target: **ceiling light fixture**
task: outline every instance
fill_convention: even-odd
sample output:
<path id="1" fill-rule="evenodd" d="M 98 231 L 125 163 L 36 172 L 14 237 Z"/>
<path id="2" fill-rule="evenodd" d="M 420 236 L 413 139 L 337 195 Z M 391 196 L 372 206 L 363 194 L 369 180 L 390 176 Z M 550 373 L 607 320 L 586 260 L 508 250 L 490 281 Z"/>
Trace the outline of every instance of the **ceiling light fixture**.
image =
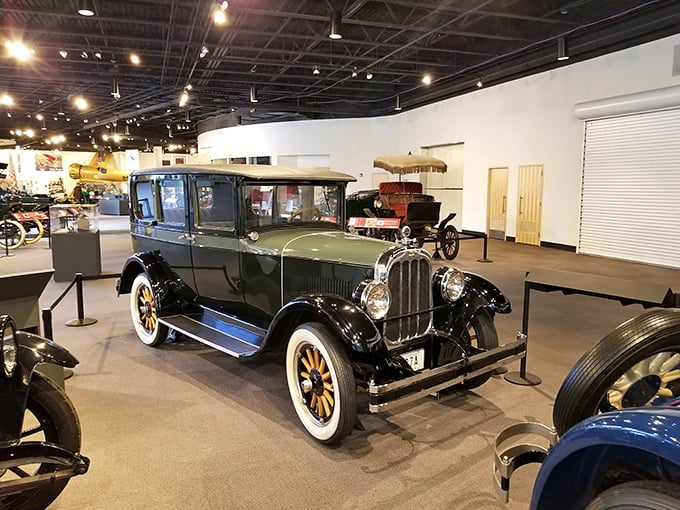
<path id="1" fill-rule="evenodd" d="M 430 85 L 432 81 L 432 78 L 430 74 L 429 73 L 425 73 L 422 78 L 422 80 L 421 80 L 424 85 Z"/>
<path id="2" fill-rule="evenodd" d="M 8 50 L 10 56 L 20 61 L 26 61 L 36 52 L 31 48 L 26 47 L 22 42 L 18 41 L 6 41 L 5 46 Z"/>
<path id="3" fill-rule="evenodd" d="M 340 11 L 333 10 L 331 14 L 330 23 L 330 31 L 328 35 L 329 39 L 338 40 L 342 38 L 341 30 L 342 20 L 342 16 Z"/>
<path id="4" fill-rule="evenodd" d="M 135 53 L 131 53 L 129 57 L 130 58 L 130 62 L 134 65 L 139 65 L 141 62 L 141 60 L 139 56 Z"/>
<path id="5" fill-rule="evenodd" d="M 119 84 L 118 79 L 114 77 L 112 80 L 112 88 L 111 95 L 112 95 L 114 99 L 120 99 L 121 96 L 119 88 Z"/>
<path id="6" fill-rule="evenodd" d="M 557 59 L 559 61 L 568 60 L 569 58 L 568 49 L 568 45 L 567 40 L 565 36 L 558 37 L 557 44 L 558 42 Z"/>
<path id="7" fill-rule="evenodd" d="M 207 47 L 203 45 L 199 54 L 199 58 L 203 58 L 209 54 L 209 51 Z"/>
<path id="8" fill-rule="evenodd" d="M 217 6 L 213 9 L 212 16 L 214 24 L 219 25 L 224 25 L 227 21 L 226 11 L 228 7 L 228 1 L 223 1 Z"/>
<path id="9" fill-rule="evenodd" d="M 101 52 L 98 51 L 94 53 L 94 56 L 98 59 L 102 59 L 102 56 Z"/>
<path id="10" fill-rule="evenodd" d="M 373 74 L 371 70 L 369 68 L 366 73 L 366 78 L 367 80 L 371 80 L 373 78 Z"/>
<path id="11" fill-rule="evenodd" d="M 92 0 L 80 0 L 78 3 L 78 8 L 77 13 L 83 16 L 94 16 L 95 14 L 94 5 Z"/>
<path id="12" fill-rule="evenodd" d="M 81 58 L 86 59 L 88 58 L 88 55 L 86 51 L 82 51 L 80 54 Z"/>
<path id="13" fill-rule="evenodd" d="M 257 93 L 255 86 L 250 86 L 250 102 L 252 103 L 256 103 L 258 102 Z"/>
<path id="14" fill-rule="evenodd" d="M 357 69 L 355 66 L 352 71 L 351 76 L 353 78 L 357 77 L 358 73 L 357 74 Z"/>
<path id="15" fill-rule="evenodd" d="M 73 101 L 76 108 L 81 111 L 87 109 L 88 105 L 87 101 L 84 97 L 79 95 L 79 96 L 74 97 Z"/>
<path id="16" fill-rule="evenodd" d="M 64 50 L 60 50 L 62 51 L 59 51 L 59 55 L 64 59 L 66 59 L 68 55 L 68 52 Z"/>
<path id="17" fill-rule="evenodd" d="M 397 95 L 396 100 L 396 104 L 394 110 L 397 111 L 401 111 L 402 107 L 401 109 L 400 99 L 400 95 Z"/>
<path id="18" fill-rule="evenodd" d="M 188 109 L 185 114 L 185 122 L 189 123 L 192 122 L 191 115 L 190 117 L 190 112 Z"/>
<path id="19" fill-rule="evenodd" d="M 313 74 L 315 75 L 319 75 L 320 73 L 319 67 L 316 64 L 313 68 Z"/>
<path id="20" fill-rule="evenodd" d="M 479 88 L 483 87 L 483 83 L 481 78 L 479 78 L 476 83 L 476 86 Z"/>
<path id="21" fill-rule="evenodd" d="M 12 97 L 7 94 L 2 94 L 0 97 L 0 104 L 7 106 L 9 106 L 13 105 L 13 101 Z"/>
<path id="22" fill-rule="evenodd" d="M 189 95 L 187 91 L 186 90 L 182 92 L 182 93 L 179 100 L 179 107 L 181 108 L 187 105 L 189 101 Z"/>

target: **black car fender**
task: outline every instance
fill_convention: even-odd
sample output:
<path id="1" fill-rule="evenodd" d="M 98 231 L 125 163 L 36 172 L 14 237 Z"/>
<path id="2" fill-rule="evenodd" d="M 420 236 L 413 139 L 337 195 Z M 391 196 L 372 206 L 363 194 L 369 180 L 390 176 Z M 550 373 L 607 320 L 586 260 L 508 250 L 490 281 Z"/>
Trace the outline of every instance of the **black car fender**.
<path id="1" fill-rule="evenodd" d="M 272 321 L 265 342 L 273 346 L 283 344 L 294 328 L 303 323 L 314 321 L 326 323 L 336 334 L 338 338 L 354 352 L 363 353 L 376 352 L 382 345 L 382 338 L 374 322 L 365 312 L 352 302 L 337 296 L 327 295 L 306 295 L 294 299 L 281 308 Z"/>
<path id="2" fill-rule="evenodd" d="M 30 374 L 35 366 L 40 363 L 49 363 L 66 367 L 71 368 L 75 367 L 79 362 L 70 352 L 61 346 L 43 337 L 22 331 L 17 332 L 18 347 L 17 358 L 18 363 L 26 372 Z"/>
<path id="3" fill-rule="evenodd" d="M 124 266 L 117 284 L 118 295 L 130 293 L 135 278 L 141 273 L 145 273 L 151 284 L 157 301 L 159 312 L 178 311 L 187 303 L 194 301 L 197 297 L 195 291 L 186 285 L 182 280 L 171 268 L 159 250 L 144 252 L 138 252 L 129 257 Z"/>
<path id="4" fill-rule="evenodd" d="M 464 292 L 460 299 L 454 304 L 452 315 L 453 319 L 451 331 L 454 336 L 459 336 L 480 308 L 487 308 L 493 316 L 496 312 L 506 314 L 511 312 L 511 304 L 509 300 L 497 286 L 488 280 L 474 273 L 464 273 L 465 280 L 466 284 Z"/>

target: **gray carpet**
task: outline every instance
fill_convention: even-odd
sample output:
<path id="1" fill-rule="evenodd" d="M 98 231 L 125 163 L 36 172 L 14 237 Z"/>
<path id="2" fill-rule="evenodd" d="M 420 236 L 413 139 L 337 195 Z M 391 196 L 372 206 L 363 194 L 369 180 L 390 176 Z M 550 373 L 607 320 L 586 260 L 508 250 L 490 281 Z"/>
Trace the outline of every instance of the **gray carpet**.
<path id="1" fill-rule="evenodd" d="M 114 279 L 85 283 L 86 316 L 98 319 L 95 325 L 80 328 L 64 327 L 65 322 L 77 316 L 73 292 L 54 310 L 54 338 L 77 356 L 80 362 L 66 388 L 79 414 L 83 432 L 82 452 L 92 460 L 90 473 L 74 479 L 51 508 L 56 509 L 241 509 L 276 508 L 409 509 L 418 508 L 487 509 L 527 509 L 537 467 L 527 466 L 514 473 L 510 505 L 503 505 L 496 496 L 492 479 L 493 437 L 507 425 L 528 419 L 551 423 L 552 403 L 564 375 L 585 350 L 622 321 L 643 311 L 638 304 L 623 308 L 618 302 L 561 293 L 532 292 L 528 369 L 543 380 L 539 386 L 516 386 L 496 375 L 480 389 L 417 402 L 399 411 L 376 416 L 360 410 L 365 431 L 353 433 L 342 445 L 331 449 L 315 443 L 302 429 L 289 402 L 282 363 L 274 355 L 243 363 L 187 339 L 150 349 L 137 340 L 129 319 L 128 296 L 116 297 Z M 514 306 L 513 314 L 496 318 L 501 340 L 511 340 L 521 327 L 523 283 L 526 272 L 535 267 L 557 268 L 655 282 L 680 290 L 680 271 L 577 255 L 564 251 L 489 241 L 489 264 L 481 263 L 482 241 L 463 241 L 455 265 L 491 279 L 509 296 Z M 11 258 L 0 257 L 0 275 L 51 267 L 51 256 L 45 240 L 34 246 L 18 249 Z M 102 233 L 102 271 L 118 272 L 132 248 L 127 234 Z M 48 306 L 68 284 L 50 282 L 41 299 L 41 306 Z"/>

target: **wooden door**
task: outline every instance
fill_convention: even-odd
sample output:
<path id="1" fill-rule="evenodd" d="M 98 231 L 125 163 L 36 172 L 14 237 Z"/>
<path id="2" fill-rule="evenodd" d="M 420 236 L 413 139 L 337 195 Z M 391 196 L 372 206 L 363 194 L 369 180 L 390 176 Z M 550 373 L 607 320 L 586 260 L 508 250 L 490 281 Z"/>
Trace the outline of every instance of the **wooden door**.
<path id="1" fill-rule="evenodd" d="M 525 165 L 519 167 L 519 176 L 518 187 L 519 193 L 518 200 L 517 229 L 516 242 L 540 246 L 540 236 L 542 209 L 543 171 L 543 165 Z"/>
<path id="2" fill-rule="evenodd" d="M 490 238 L 505 240 L 506 230 L 507 202 L 508 174 L 508 167 L 501 167 L 499 168 L 489 168 L 488 193 L 487 228 L 487 232 Z"/>

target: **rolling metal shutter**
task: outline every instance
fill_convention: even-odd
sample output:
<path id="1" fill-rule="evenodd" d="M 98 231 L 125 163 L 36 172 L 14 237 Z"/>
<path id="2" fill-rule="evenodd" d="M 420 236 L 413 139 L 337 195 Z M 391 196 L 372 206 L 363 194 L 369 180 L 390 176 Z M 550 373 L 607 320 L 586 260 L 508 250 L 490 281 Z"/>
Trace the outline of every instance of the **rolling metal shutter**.
<path id="1" fill-rule="evenodd" d="M 662 111 L 587 121 L 585 139 L 578 252 L 671 267 L 680 267 L 680 108 Z"/>

